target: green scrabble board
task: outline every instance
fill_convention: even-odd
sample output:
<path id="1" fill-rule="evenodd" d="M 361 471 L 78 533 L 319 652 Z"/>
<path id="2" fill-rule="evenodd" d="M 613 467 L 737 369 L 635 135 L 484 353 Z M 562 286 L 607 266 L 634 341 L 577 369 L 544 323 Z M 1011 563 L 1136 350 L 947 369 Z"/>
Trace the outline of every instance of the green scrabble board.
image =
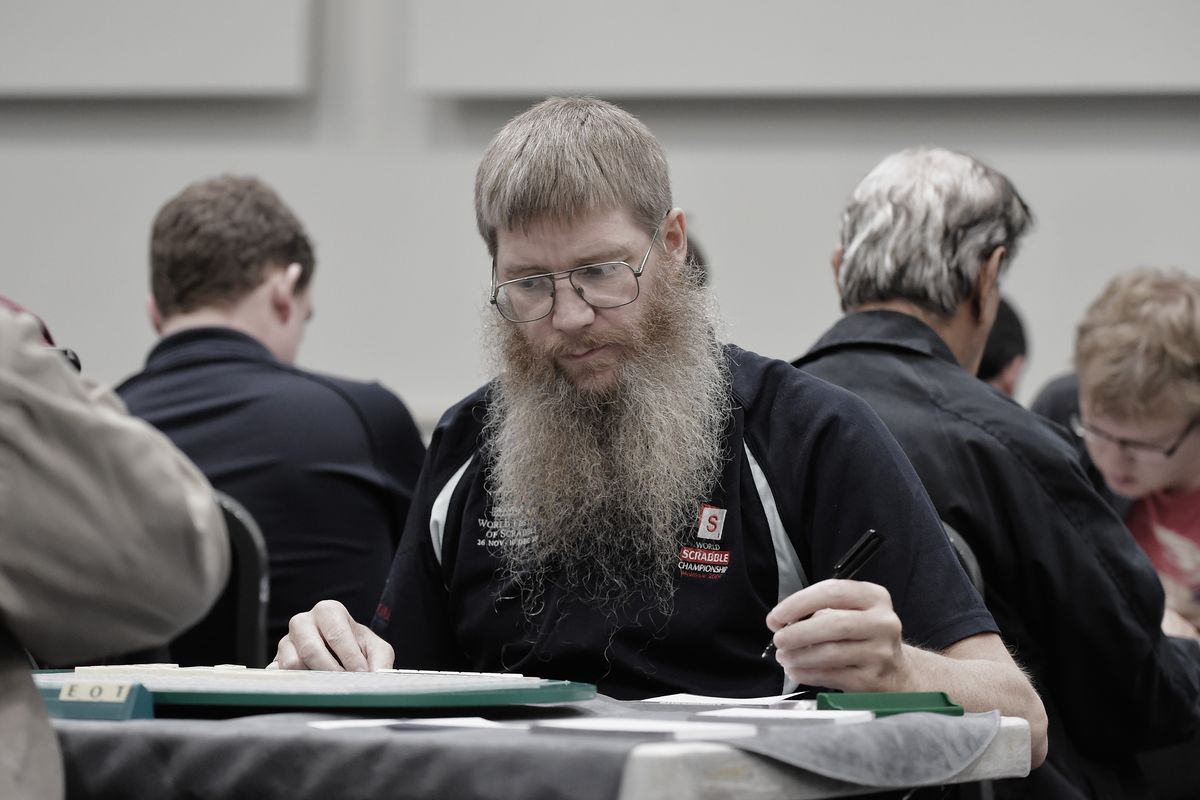
<path id="1" fill-rule="evenodd" d="M 817 709 L 822 710 L 870 710 L 878 717 L 910 712 L 923 712 L 936 713 L 954 716 L 961 716 L 965 713 L 963 707 L 953 702 L 945 692 L 874 692 L 852 693 L 832 692 L 834 693 L 818 693 L 817 698 Z"/>
<path id="2" fill-rule="evenodd" d="M 555 703 L 590 699 L 596 695 L 595 685 L 510 674 L 393 670 L 365 673 L 251 669 L 233 666 L 203 667 L 178 667 L 171 665 L 125 665 L 76 668 L 73 672 L 50 671 L 35 673 L 35 681 L 45 697 L 61 700 L 58 714 L 72 717 L 69 694 L 75 695 L 80 708 L 91 700 L 83 699 L 90 693 L 106 693 L 93 686 L 140 686 L 151 696 L 154 706 L 229 706 L 327 709 L 473 707 Z"/>

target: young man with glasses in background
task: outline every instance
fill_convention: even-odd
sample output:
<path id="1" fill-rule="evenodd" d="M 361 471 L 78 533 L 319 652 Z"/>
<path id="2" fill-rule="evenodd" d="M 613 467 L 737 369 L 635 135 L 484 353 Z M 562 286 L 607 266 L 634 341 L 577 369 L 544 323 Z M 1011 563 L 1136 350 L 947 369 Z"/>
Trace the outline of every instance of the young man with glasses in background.
<path id="1" fill-rule="evenodd" d="M 1200 279 L 1181 270 L 1139 269 L 1116 276 L 1090 306 L 1076 331 L 1075 364 L 1079 380 L 1080 411 L 1070 419 L 1073 431 L 1084 441 L 1090 459 L 1114 494 L 1132 501 L 1125 513 L 1126 524 L 1154 564 L 1163 583 L 1168 605 L 1163 627 L 1174 634 L 1198 637 L 1196 626 L 1200 625 Z"/>
<path id="2" fill-rule="evenodd" d="M 970 710 L 996 709 L 1031 721 L 1033 765 L 1043 760 L 1047 743 L 1041 702 L 996 635 L 994 624 L 962 572 L 915 475 L 877 418 L 857 399 L 791 368 L 718 341 L 713 300 L 686 262 L 685 212 L 673 207 L 665 155 L 648 128 L 614 105 L 588 98 L 551 98 L 510 121 L 493 140 L 476 175 L 477 225 L 492 258 L 492 305 L 484 330 L 497 378 L 446 413 L 436 431 L 373 630 L 353 623 L 337 603 L 324 603 L 294 619 L 276 654 L 276 667 L 359 670 L 392 667 L 512 672 L 597 683 L 603 693 L 627 700 L 677 692 L 746 697 L 778 694 L 799 683 L 853 690 L 944 690 Z M 869 527 L 885 534 L 884 552 L 851 580 L 828 580 L 836 563 Z M 776 658 L 762 657 L 773 630 Z"/>

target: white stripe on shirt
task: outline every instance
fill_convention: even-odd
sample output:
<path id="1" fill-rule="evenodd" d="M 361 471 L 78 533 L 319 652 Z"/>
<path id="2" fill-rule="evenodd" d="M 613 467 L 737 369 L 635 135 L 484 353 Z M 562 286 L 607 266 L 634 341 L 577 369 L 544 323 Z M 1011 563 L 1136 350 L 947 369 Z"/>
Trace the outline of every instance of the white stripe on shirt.
<path id="1" fill-rule="evenodd" d="M 451 497 L 468 467 L 474 459 L 473 455 L 454 474 L 438 494 L 431 508 L 429 524 L 430 534 L 434 553 L 440 566 L 442 562 L 442 556 L 443 538 Z"/>

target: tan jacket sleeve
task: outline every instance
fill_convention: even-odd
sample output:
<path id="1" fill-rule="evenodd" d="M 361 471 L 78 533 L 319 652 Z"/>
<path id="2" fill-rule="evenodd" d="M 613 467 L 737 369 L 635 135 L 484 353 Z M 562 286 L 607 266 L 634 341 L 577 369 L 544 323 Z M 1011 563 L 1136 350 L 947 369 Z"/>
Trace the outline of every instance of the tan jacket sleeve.
<path id="1" fill-rule="evenodd" d="M 160 644 L 202 617 L 224 586 L 229 571 L 229 546 L 222 518 L 206 479 L 161 433 L 127 414 L 118 397 L 83 381 L 60 354 L 41 345 L 36 322 L 29 316 L 0 309 L 0 623 L 39 659 L 60 663 L 93 658 Z"/>

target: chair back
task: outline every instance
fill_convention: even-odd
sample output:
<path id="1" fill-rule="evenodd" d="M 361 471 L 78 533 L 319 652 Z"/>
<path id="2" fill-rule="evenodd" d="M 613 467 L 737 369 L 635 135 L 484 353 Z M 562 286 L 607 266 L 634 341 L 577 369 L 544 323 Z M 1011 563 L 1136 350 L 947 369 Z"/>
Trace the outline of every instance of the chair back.
<path id="1" fill-rule="evenodd" d="M 961 565 L 966 573 L 981 596 L 984 592 L 984 583 L 981 568 L 977 558 L 964 538 L 951 526 L 943 521 L 943 527 Z"/>
<path id="2" fill-rule="evenodd" d="M 973 551 L 964 538 L 951 526 L 943 521 L 943 527 L 959 561 L 981 597 L 984 593 L 984 582 L 980 565 Z M 955 796 L 962 800 L 993 800 L 995 793 L 992 781 L 980 781 L 974 783 L 957 786 Z"/>
<path id="3" fill-rule="evenodd" d="M 230 541 L 232 561 L 230 578 L 224 590 L 206 616 L 174 640 L 170 646 L 171 660 L 182 666 L 209 665 L 225 663 L 239 664 L 249 667 L 263 667 L 267 663 L 266 640 L 266 619 L 269 594 L 269 576 L 266 544 L 260 529 L 248 511 L 233 498 L 221 492 L 215 492 L 215 498 L 222 511 Z"/>

